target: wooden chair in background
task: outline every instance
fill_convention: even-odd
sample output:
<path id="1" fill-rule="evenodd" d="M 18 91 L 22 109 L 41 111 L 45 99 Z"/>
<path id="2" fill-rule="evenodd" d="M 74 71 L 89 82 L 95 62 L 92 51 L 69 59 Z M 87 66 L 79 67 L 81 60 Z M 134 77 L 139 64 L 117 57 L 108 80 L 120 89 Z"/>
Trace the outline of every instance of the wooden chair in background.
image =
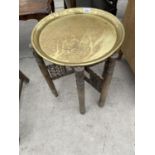
<path id="1" fill-rule="evenodd" d="M 38 0 L 40 1 L 36 0 L 19 0 L 19 20 L 24 20 L 35 19 L 39 21 L 40 20 L 51 13 L 51 12 L 55 12 L 54 0 Z M 20 70 L 19 72 L 19 76 L 21 80 L 20 91 L 19 95 L 20 93 L 21 95 L 21 91 L 23 82 L 24 81 L 28 82 L 29 80 Z M 42 63 L 41 69 L 44 74 L 43 74 L 45 78 L 45 79 L 49 79 L 49 73 L 44 69 L 46 68 L 45 63 L 41 61 L 41 62 L 38 63 Z M 51 83 L 52 83 L 52 81 L 48 81 Z M 52 85 L 50 84 L 49 84 L 50 86 Z M 52 90 L 55 88 L 51 87 L 53 88 Z M 57 94 L 56 95 L 57 97 Z"/>
<path id="2" fill-rule="evenodd" d="M 52 12 L 50 11 L 55 12 L 55 10 L 54 1 L 52 0 L 38 0 L 40 1 L 36 0 L 19 0 L 19 19 L 22 20 L 35 19 L 39 20 L 51 13 Z"/>
<path id="3" fill-rule="evenodd" d="M 68 8 L 81 7 L 89 7 L 101 9 L 109 12 L 115 15 L 116 15 L 117 11 L 117 1 L 119 0 L 99 0 L 101 1 L 97 0 L 99 1 L 93 0 L 64 0 L 64 8 Z"/>

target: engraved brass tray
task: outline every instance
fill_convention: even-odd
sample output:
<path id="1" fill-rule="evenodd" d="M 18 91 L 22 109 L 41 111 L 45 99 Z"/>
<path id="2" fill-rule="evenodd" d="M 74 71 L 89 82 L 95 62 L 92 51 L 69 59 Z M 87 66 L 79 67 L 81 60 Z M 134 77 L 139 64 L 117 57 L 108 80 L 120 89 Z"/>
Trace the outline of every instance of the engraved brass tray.
<path id="1" fill-rule="evenodd" d="M 113 54 L 118 50 L 122 43 L 124 39 L 124 28 L 122 24 L 116 17 L 109 13 L 98 9 L 88 8 L 73 8 L 71 9 L 67 9 L 63 11 L 59 12 L 53 13 L 42 19 L 34 28 L 32 32 L 31 39 L 32 45 L 35 50 L 40 56 L 49 61 L 56 64 L 66 66 L 82 66 L 91 65 L 99 62 L 104 60 Z"/>

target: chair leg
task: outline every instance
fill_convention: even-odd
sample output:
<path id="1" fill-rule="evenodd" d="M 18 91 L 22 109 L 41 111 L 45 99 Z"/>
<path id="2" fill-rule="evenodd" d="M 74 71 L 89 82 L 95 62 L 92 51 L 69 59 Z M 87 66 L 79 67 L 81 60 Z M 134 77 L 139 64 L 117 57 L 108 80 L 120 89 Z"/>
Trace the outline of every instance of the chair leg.
<path id="1" fill-rule="evenodd" d="M 52 12 L 55 12 L 55 7 L 54 0 L 52 0 L 51 3 L 51 8 Z"/>
<path id="2" fill-rule="evenodd" d="M 20 100 L 22 90 L 23 82 L 25 81 L 27 84 L 29 82 L 29 78 L 19 70 L 19 77 L 20 81 L 19 90 L 19 98 Z"/>
<path id="3" fill-rule="evenodd" d="M 57 97 L 58 95 L 57 91 L 53 82 L 53 81 L 50 76 L 46 66 L 42 58 L 35 52 L 33 52 L 33 54 L 35 58 L 42 73 L 45 79 L 48 84 L 48 85 L 50 88 L 53 94 Z"/>
<path id="4" fill-rule="evenodd" d="M 23 73 L 19 70 L 19 76 L 20 80 L 23 80 L 28 83 L 29 82 L 29 78 Z"/>
<path id="5" fill-rule="evenodd" d="M 105 102 L 108 92 L 109 87 L 111 82 L 114 69 L 115 63 L 116 60 L 111 58 L 109 58 L 105 63 L 103 74 L 102 77 L 103 75 L 103 81 L 101 91 L 100 97 L 98 105 L 101 107 L 103 107 L 105 103 Z"/>
<path id="6" fill-rule="evenodd" d="M 66 1 L 64 0 L 64 9 L 67 9 Z"/>
<path id="7" fill-rule="evenodd" d="M 22 90 L 23 84 L 23 80 L 20 79 L 19 90 L 19 98 L 20 100 Z"/>
<path id="8" fill-rule="evenodd" d="M 72 8 L 76 7 L 76 0 L 70 0 L 71 6 Z"/>
<path id="9" fill-rule="evenodd" d="M 79 101 L 79 106 L 80 112 L 81 114 L 85 114 L 85 110 L 86 112 L 85 107 L 85 96 L 84 81 L 84 68 L 82 67 L 78 67 L 80 68 L 75 68 L 75 72 L 76 82 L 78 95 Z"/>

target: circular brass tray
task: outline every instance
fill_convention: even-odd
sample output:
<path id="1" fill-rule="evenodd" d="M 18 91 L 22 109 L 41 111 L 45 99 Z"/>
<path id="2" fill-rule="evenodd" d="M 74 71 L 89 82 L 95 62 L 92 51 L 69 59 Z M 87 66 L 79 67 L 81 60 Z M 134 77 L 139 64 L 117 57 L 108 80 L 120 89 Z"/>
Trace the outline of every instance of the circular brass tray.
<path id="1" fill-rule="evenodd" d="M 41 20 L 34 28 L 32 32 L 31 39 L 32 45 L 35 50 L 40 56 L 49 61 L 53 63 L 65 66 L 82 66 L 91 65 L 99 62 L 104 60 L 118 50 L 122 43 L 124 39 L 124 28 L 120 21 L 114 16 L 108 12 L 96 9 L 88 8 L 73 8 L 71 9 L 67 9 L 63 11 L 51 14 Z"/>

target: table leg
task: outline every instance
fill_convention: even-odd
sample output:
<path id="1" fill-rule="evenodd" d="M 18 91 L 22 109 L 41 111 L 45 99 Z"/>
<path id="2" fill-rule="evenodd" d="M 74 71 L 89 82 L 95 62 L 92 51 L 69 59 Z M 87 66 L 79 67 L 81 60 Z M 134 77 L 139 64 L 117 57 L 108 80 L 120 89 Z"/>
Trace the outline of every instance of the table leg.
<path id="1" fill-rule="evenodd" d="M 123 52 L 120 50 L 118 53 L 118 58 L 116 59 L 121 60 L 123 57 Z"/>
<path id="2" fill-rule="evenodd" d="M 76 81 L 77 89 L 79 101 L 79 105 L 80 113 L 83 114 L 85 113 L 85 97 L 84 82 L 84 68 L 82 67 L 77 67 L 76 69 L 75 67 L 75 71 Z"/>
<path id="3" fill-rule="evenodd" d="M 45 79 L 48 84 L 48 85 L 50 88 L 53 94 L 57 97 L 58 95 L 57 91 L 53 82 L 53 81 L 50 76 L 44 61 L 36 52 L 33 52 L 34 57 L 35 57 L 39 67 Z"/>
<path id="4" fill-rule="evenodd" d="M 99 102 L 99 106 L 102 107 L 104 106 L 105 102 L 108 92 L 109 87 L 111 82 L 114 69 L 115 63 L 116 60 L 111 58 L 107 59 L 109 60 L 106 60 L 104 68 L 103 75 L 102 75 L 103 77 L 103 81 L 101 91 Z"/>

